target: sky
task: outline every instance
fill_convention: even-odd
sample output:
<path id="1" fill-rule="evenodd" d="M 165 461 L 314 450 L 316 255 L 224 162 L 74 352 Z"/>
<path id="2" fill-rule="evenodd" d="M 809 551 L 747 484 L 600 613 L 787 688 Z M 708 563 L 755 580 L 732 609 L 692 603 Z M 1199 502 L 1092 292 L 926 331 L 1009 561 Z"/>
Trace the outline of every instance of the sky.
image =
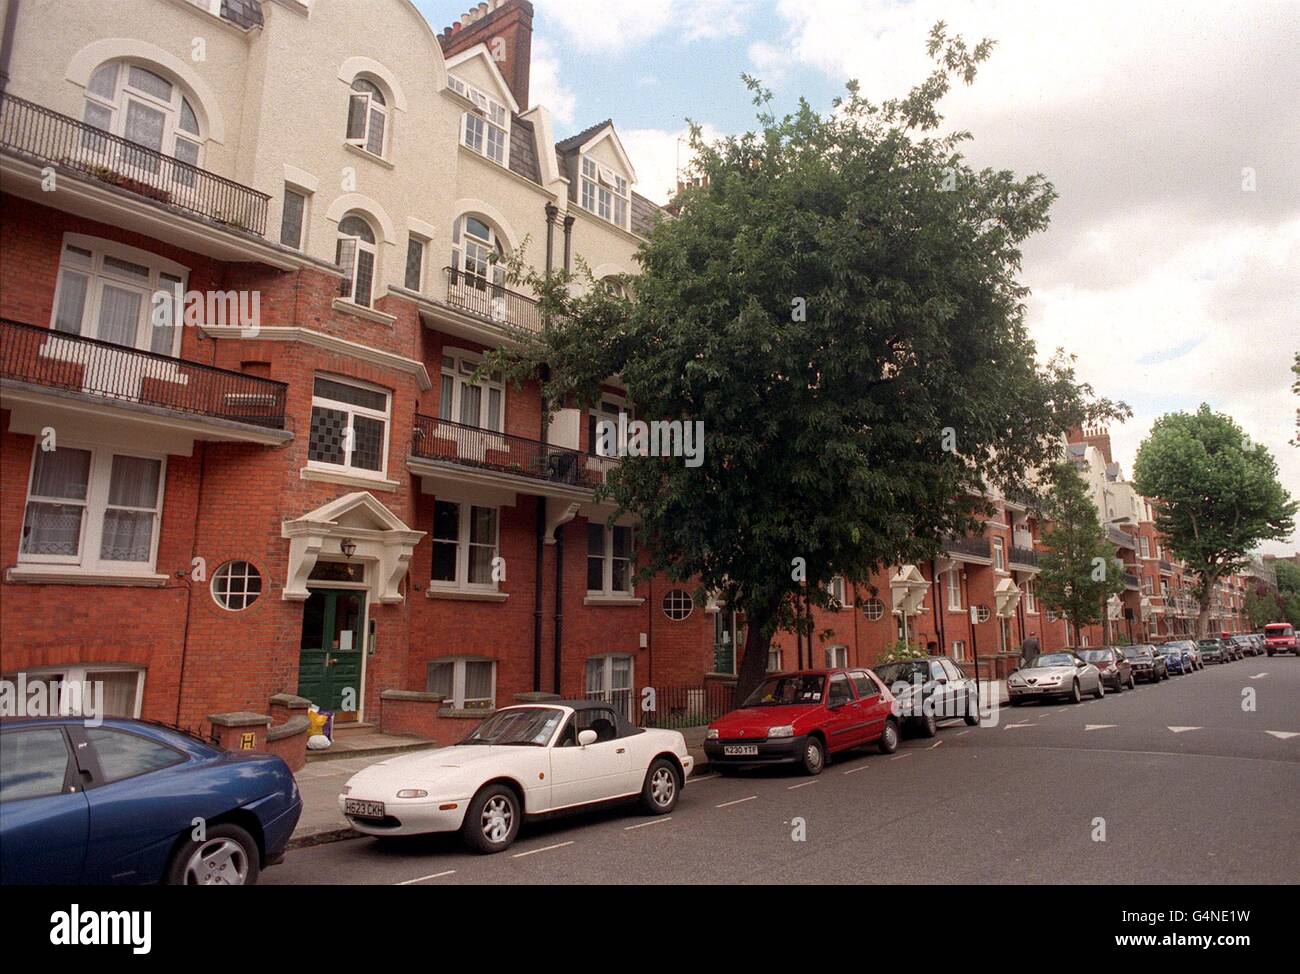
<path id="1" fill-rule="evenodd" d="M 1277 457 L 1283 486 L 1300 498 L 1300 450 L 1287 444 L 1298 432 L 1290 362 L 1300 346 L 1300 2 L 1095 0 L 1085 3 L 971 0 L 535 0 L 531 100 L 551 110 L 557 139 L 611 117 L 637 170 L 637 191 L 662 203 L 671 191 L 685 151 L 682 139 L 688 118 L 715 136 L 754 128 L 754 105 L 739 75 L 753 73 L 775 92 L 777 110 L 793 109 L 801 96 L 823 111 L 853 78 L 873 101 L 904 92 L 928 73 L 924 44 L 930 26 L 941 19 L 972 43 L 987 36 L 997 44 L 972 87 L 957 85 L 942 103 L 947 127 L 974 133 L 964 152 L 973 165 L 1043 173 L 1060 193 L 1049 229 L 1026 244 L 1022 280 L 1030 289 L 1028 323 L 1043 358 L 1060 346 L 1076 356 L 1078 374 L 1100 394 L 1128 402 L 1135 416 L 1110 430 L 1116 458 L 1130 477 L 1136 451 L 1158 415 L 1207 403 L 1230 416 Z M 462 0 L 416 0 L 436 31 L 453 22 L 470 5 Z M 1282 554 L 1300 551 L 1300 531 L 1261 550 Z"/>

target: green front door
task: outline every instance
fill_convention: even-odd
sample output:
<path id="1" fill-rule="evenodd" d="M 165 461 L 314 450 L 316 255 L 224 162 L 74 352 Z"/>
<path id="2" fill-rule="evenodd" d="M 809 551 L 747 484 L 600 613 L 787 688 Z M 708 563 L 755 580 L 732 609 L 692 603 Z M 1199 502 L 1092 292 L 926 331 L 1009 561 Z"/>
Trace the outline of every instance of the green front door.
<path id="1" fill-rule="evenodd" d="M 359 708 L 362 656 L 365 622 L 365 594 L 363 590 L 313 588 L 305 605 L 300 649 L 298 693 L 325 710 L 341 713 L 354 712 Z"/>

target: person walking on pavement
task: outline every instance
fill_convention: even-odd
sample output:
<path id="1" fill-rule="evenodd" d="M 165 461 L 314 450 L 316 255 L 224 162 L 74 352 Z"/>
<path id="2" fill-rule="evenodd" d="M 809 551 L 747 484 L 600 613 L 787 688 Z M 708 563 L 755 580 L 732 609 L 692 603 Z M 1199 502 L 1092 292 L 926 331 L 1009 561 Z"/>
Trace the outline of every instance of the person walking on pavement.
<path id="1" fill-rule="evenodd" d="M 1031 633 L 1022 643 L 1020 654 L 1020 664 L 1022 667 L 1027 665 L 1029 661 L 1040 654 L 1040 644 L 1035 633 Z"/>

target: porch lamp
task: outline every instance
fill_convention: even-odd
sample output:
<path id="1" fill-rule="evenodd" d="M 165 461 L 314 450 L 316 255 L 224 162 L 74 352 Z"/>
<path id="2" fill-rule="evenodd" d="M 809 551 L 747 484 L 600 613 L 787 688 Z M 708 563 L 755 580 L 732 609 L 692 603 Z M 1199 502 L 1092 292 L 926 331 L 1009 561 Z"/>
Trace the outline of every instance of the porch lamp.
<path id="1" fill-rule="evenodd" d="M 340 549 L 346 558 L 351 559 L 356 550 L 356 543 L 351 539 L 343 539 L 340 543 Z"/>

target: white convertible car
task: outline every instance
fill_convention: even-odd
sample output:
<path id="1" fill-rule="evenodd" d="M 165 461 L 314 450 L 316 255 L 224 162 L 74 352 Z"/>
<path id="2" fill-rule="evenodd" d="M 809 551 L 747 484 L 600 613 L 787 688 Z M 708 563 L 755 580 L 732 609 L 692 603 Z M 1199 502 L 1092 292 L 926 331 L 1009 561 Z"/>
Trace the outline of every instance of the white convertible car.
<path id="1" fill-rule="evenodd" d="M 515 839 L 523 819 L 605 803 L 639 799 L 649 814 L 665 814 L 673 810 L 694 764 L 679 731 L 638 728 L 608 704 L 598 701 L 563 701 L 545 704 L 512 706 L 496 711 L 464 740 L 453 746 L 393 757 L 366 768 L 349 779 L 338 799 L 342 812 L 356 830 L 379 837 L 459 830 L 468 845 L 479 852 L 494 853 L 506 849 Z"/>

